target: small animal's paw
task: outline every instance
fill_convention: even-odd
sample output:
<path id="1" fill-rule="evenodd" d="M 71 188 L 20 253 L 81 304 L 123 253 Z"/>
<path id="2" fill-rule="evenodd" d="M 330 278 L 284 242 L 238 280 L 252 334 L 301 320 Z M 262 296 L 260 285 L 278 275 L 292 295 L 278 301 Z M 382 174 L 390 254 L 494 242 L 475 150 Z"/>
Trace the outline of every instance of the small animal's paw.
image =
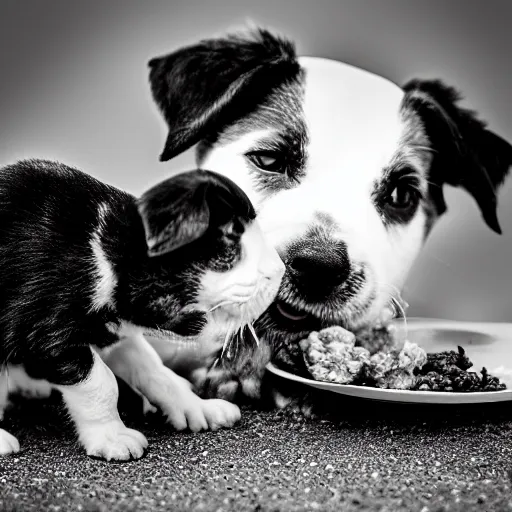
<path id="1" fill-rule="evenodd" d="M 240 419 L 240 411 L 237 406 L 226 401 L 217 399 L 207 400 L 202 399 L 193 392 L 190 382 L 174 374 L 169 373 L 167 377 L 167 391 L 165 395 L 165 400 L 160 399 L 159 406 L 171 425 L 177 430 L 184 430 L 188 428 L 192 433 L 210 429 L 215 430 L 222 427 L 230 427 Z"/>
<path id="2" fill-rule="evenodd" d="M 181 431 L 188 429 L 193 432 L 198 432 L 204 430 L 208 430 L 208 424 L 201 406 L 201 399 L 191 392 L 192 396 L 182 396 L 174 399 L 170 402 L 162 405 L 162 410 L 168 421 L 176 430 Z"/>
<path id="3" fill-rule="evenodd" d="M 240 410 L 237 406 L 224 400 L 216 399 L 204 400 L 193 394 L 190 396 L 183 396 L 181 400 L 175 400 L 173 404 L 167 407 L 166 416 L 175 429 L 180 430 L 188 429 L 193 432 L 197 432 L 210 429 L 215 430 L 225 427 L 232 427 L 241 417 Z"/>
<path id="4" fill-rule="evenodd" d="M 299 396 L 292 396 L 283 394 L 277 390 L 273 390 L 273 396 L 274 402 L 278 409 L 280 409 L 287 413 L 304 417 L 310 419 L 316 419 L 318 416 L 318 407 L 313 396 L 306 394 Z"/>
<path id="5" fill-rule="evenodd" d="M 202 400 L 203 404 L 203 411 L 208 424 L 209 428 L 214 431 L 220 428 L 230 428 L 241 419 L 241 413 L 239 407 L 236 405 L 221 399 L 212 399 L 208 400 Z"/>
<path id="6" fill-rule="evenodd" d="M 261 398 L 262 382 L 265 372 L 266 366 L 270 360 L 271 352 L 268 344 L 260 343 L 260 345 L 251 351 L 247 351 L 238 356 L 235 360 L 218 361 L 202 374 L 200 379 L 196 386 L 200 395 L 206 398 L 218 398 L 233 402 L 252 402 L 257 401 Z"/>
<path id="7" fill-rule="evenodd" d="M 200 386 L 198 386 L 200 396 L 207 398 L 217 398 L 232 402 L 248 402 L 259 400 L 261 396 L 261 389 L 262 377 L 261 372 L 249 373 L 246 375 L 236 375 L 228 369 L 222 368 L 212 368 L 207 372 L 204 380 Z"/>
<path id="8" fill-rule="evenodd" d="M 106 425 L 96 426 L 86 429 L 82 429 L 80 436 L 80 440 L 86 451 L 87 455 L 104 459 L 108 461 L 112 460 L 123 461 L 134 459 L 139 459 L 143 454 L 148 445 L 147 440 L 144 435 L 135 430 L 127 428 L 124 424 L 119 421 L 113 421 Z"/>
<path id="9" fill-rule="evenodd" d="M 11 393 L 18 394 L 26 398 L 42 399 L 47 398 L 52 394 L 52 386 L 46 380 L 38 379 L 34 379 L 29 376 L 21 366 L 9 366 L 8 376 Z"/>
<path id="10" fill-rule="evenodd" d="M 234 402 L 240 389 L 240 383 L 238 379 L 229 369 L 220 367 L 213 367 L 207 371 L 202 382 L 197 387 L 201 396 L 205 398 L 216 398 L 231 402 Z"/>
<path id="11" fill-rule="evenodd" d="M 9 455 L 9 454 L 18 452 L 20 450 L 20 446 L 18 440 L 12 435 L 6 431 L 0 428 L 0 456 Z"/>

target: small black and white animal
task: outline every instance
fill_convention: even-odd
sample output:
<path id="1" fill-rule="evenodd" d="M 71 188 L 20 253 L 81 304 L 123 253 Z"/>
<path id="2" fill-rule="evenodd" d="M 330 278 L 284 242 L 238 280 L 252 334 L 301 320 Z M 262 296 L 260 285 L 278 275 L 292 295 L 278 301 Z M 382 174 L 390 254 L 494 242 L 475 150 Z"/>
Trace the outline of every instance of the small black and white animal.
<path id="1" fill-rule="evenodd" d="M 397 296 L 430 231 L 447 207 L 443 194 L 444 185 L 459 187 L 472 195 L 488 227 L 500 234 L 497 216 L 497 195 L 512 163 L 512 147 L 473 112 L 460 105 L 461 94 L 440 80 L 413 79 L 402 85 L 353 66 L 332 59 L 297 55 L 294 42 L 262 28 L 200 41 L 149 61 L 149 79 L 153 98 L 169 129 L 160 159 L 164 162 L 195 145 L 197 167 L 214 170 L 232 179 L 245 191 L 255 206 L 264 233 L 279 252 L 287 267 L 276 301 L 255 325 L 283 359 L 298 350 L 298 341 L 314 330 L 337 324 L 352 330 L 373 323 L 390 301 L 398 305 Z M 206 377 L 213 385 L 212 392 L 233 397 L 242 376 L 264 373 L 246 365 L 220 371 L 216 366 Z M 251 355 L 245 362 L 259 361 Z"/>
<path id="2" fill-rule="evenodd" d="M 240 417 L 239 407 L 222 400 L 203 400 L 194 394 L 189 383 L 164 366 L 143 335 L 148 334 L 168 342 L 174 339 L 198 347 L 231 339 L 230 335 L 256 319 L 268 307 L 277 292 L 285 267 L 276 251 L 264 241 L 252 204 L 243 191 L 229 179 L 201 169 L 176 175 L 152 187 L 138 199 L 73 168 L 51 161 L 27 160 L 0 169 L 0 414 L 4 411 L 9 390 L 46 393 L 52 388 L 60 390 L 86 454 L 107 459 L 124 460 L 141 457 L 148 442 L 142 434 L 123 425 L 117 409 L 118 389 L 114 373 L 125 379 L 154 406 L 159 407 L 175 428 L 196 431 L 233 425 Z M 17 438 L 0 428 L 0 455 L 20 450 Z"/>

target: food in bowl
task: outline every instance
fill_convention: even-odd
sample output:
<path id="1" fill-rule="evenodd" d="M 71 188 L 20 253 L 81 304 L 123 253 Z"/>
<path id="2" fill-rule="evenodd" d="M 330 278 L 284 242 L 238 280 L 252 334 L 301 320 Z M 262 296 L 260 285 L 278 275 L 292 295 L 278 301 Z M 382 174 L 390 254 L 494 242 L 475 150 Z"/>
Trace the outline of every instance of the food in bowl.
<path id="1" fill-rule="evenodd" d="M 339 326 L 335 326 L 312 332 L 300 344 L 305 364 L 310 375 L 316 380 L 336 383 L 369 386 L 386 389 L 457 392 L 496 391 L 506 389 L 506 385 L 484 368 L 480 373 L 468 371 L 473 365 L 462 347 L 458 347 L 458 351 L 448 351 L 428 354 L 419 346 L 406 340 L 399 342 L 392 327 L 380 325 L 374 328 L 365 330 L 362 335 L 352 333 Z"/>

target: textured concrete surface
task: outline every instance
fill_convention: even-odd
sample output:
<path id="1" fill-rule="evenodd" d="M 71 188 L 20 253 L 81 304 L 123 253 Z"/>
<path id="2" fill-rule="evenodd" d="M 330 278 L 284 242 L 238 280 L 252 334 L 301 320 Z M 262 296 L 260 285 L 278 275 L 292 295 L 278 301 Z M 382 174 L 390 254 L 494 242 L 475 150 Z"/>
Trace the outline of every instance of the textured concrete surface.
<path id="1" fill-rule="evenodd" d="M 143 460 L 127 463 L 108 463 L 87 458 L 78 446 L 61 410 L 58 397 L 47 402 L 21 403 L 10 412 L 6 425 L 21 440 L 23 452 L 0 460 L 0 510 L 107 511 L 300 511 L 305 510 L 346 511 L 512 511 L 512 404 L 469 408 L 393 405 L 342 399 L 334 395 L 313 395 L 317 417 L 308 418 L 290 408 L 284 411 L 264 411 L 244 408 L 242 422 L 232 430 L 194 434 L 172 432 L 158 418 L 138 420 L 126 405 L 134 398 L 126 394 L 121 407 L 127 423 L 140 429 L 148 436 L 150 448 Z"/>

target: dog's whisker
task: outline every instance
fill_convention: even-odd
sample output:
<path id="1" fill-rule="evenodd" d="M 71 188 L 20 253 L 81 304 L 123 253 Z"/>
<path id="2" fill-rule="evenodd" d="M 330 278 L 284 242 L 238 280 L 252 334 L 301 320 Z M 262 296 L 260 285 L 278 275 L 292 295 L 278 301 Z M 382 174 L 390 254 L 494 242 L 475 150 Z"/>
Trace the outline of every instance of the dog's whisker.
<path id="1" fill-rule="evenodd" d="M 404 307 L 395 297 L 391 297 L 391 300 L 395 307 L 402 315 L 406 330 L 407 332 L 407 321 L 406 312 Z"/>
<path id="2" fill-rule="evenodd" d="M 460 270 L 460 269 L 448 262 L 432 254 L 429 254 L 428 257 L 450 270 L 450 274 L 454 274 L 458 277 L 456 278 L 464 279 L 465 277 L 461 271 Z"/>
<path id="3" fill-rule="evenodd" d="M 256 334 L 254 327 L 251 323 L 248 323 L 247 326 L 255 341 L 257 346 L 259 347 L 259 339 L 257 335 Z"/>

